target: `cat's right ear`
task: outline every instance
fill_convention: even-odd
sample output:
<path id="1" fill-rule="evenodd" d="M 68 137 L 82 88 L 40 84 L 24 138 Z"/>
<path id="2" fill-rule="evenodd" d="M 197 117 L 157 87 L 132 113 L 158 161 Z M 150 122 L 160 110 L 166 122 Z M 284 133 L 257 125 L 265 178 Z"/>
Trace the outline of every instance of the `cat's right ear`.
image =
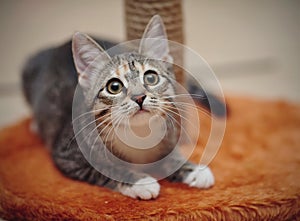
<path id="1" fill-rule="evenodd" d="M 106 64 L 110 61 L 110 57 L 93 39 L 86 35 L 77 31 L 73 36 L 72 43 L 72 49 L 74 62 L 78 75 L 78 81 L 83 89 L 87 89 L 91 88 L 93 82 L 96 80 L 97 76 Z"/>
<path id="2" fill-rule="evenodd" d="M 139 53 L 144 55 L 148 57 L 169 62 L 169 63 L 173 63 L 173 59 L 170 53 L 169 45 L 167 35 L 164 24 L 162 18 L 158 15 L 154 15 L 149 22 L 143 34 L 140 44 L 139 49 Z"/>

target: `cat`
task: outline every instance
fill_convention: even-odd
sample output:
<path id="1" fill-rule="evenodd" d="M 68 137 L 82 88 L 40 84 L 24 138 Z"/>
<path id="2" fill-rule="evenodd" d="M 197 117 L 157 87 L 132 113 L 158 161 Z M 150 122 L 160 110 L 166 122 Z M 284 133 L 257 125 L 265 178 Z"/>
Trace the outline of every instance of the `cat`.
<path id="1" fill-rule="evenodd" d="M 180 168 L 165 178 L 172 182 L 182 182 L 190 186 L 200 188 L 210 188 L 214 183 L 214 177 L 209 167 L 195 164 L 184 159 L 178 151 L 173 151 L 178 140 L 178 131 L 181 125 L 174 123 L 178 117 L 174 109 L 174 96 L 176 98 L 175 77 L 171 63 L 172 59 L 163 22 L 159 15 L 155 15 L 149 22 L 142 37 L 138 52 L 114 54 L 107 54 L 102 47 L 109 48 L 115 44 L 105 41 L 95 41 L 87 35 L 78 32 L 74 34 L 72 41 L 67 43 L 60 47 L 44 50 L 29 60 L 23 71 L 22 82 L 25 97 L 31 107 L 36 130 L 46 144 L 58 169 L 66 176 L 70 178 L 109 188 L 129 197 L 145 200 L 154 199 L 159 196 L 160 186 L 157 180 L 149 174 L 159 172 L 151 170 L 139 171 L 134 169 L 117 165 L 104 153 L 108 152 L 120 159 L 133 164 L 146 164 L 158 161 L 169 155 L 168 159 L 153 170 L 163 170 L 167 173 L 180 164 Z M 97 132 L 103 143 L 98 144 L 96 154 L 101 167 L 105 174 L 94 168 L 86 158 L 80 148 L 74 130 L 72 115 L 72 103 L 77 84 L 81 91 L 84 101 L 82 105 L 89 108 L 97 127 Z M 124 127 L 124 118 L 142 125 L 138 130 L 143 131 L 151 118 L 155 116 L 161 117 L 153 123 L 157 126 L 161 121 L 165 122 L 167 132 L 160 142 L 152 148 L 143 150 L 132 148 L 114 136 L 110 135 L 114 115 L 119 116 L 118 127 Z M 162 39 L 159 47 L 146 39 Z"/>

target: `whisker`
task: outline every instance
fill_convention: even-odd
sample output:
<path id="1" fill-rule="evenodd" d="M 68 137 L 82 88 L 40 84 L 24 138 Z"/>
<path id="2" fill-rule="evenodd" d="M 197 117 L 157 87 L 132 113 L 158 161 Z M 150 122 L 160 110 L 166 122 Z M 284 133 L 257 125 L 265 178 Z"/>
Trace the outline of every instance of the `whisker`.
<path id="1" fill-rule="evenodd" d="M 113 126 L 115 123 L 116 127 L 117 128 L 119 124 L 120 124 L 122 119 L 123 119 L 121 114 L 119 113 L 122 111 L 120 111 L 116 113 L 120 115 L 115 119 L 114 120 L 115 122 L 110 129 L 110 130 L 107 135 L 108 136 L 109 136 L 111 132 L 115 131 L 115 127 Z M 113 152 L 113 142 L 112 142 L 114 139 L 116 133 L 111 134 L 113 135 L 113 136 L 110 143 L 110 148 L 112 154 Z M 109 151 L 108 146 L 106 144 L 107 141 L 104 141 L 106 149 L 105 147 L 105 156 L 108 160 L 107 154 L 107 151 Z"/>
<path id="2" fill-rule="evenodd" d="M 105 148 L 104 152 L 107 159 L 108 159 L 106 152 L 107 151 L 106 148 L 107 150 L 107 145 L 106 145 L 108 137 L 113 130 L 113 123 L 112 121 L 114 120 L 111 120 L 98 134 L 96 138 L 92 147 L 92 149 L 94 148 L 94 144 L 95 144 L 97 138 L 100 138 L 101 139 L 103 144 L 105 147 Z M 105 136 L 103 140 L 101 137 L 101 135 L 110 125 L 110 129 L 109 127 L 108 131 Z M 98 127 L 95 128 L 98 129 Z M 91 151 L 90 154 L 92 153 Z"/>
<path id="3" fill-rule="evenodd" d="M 92 131 L 90 131 L 78 145 L 81 145 L 90 135 L 91 134 L 97 129 L 103 125 L 105 123 L 111 119 L 109 118 L 107 118 L 99 124 L 97 125 L 96 126 Z M 72 140 L 76 138 L 84 129 L 93 123 L 94 123 L 98 120 L 100 119 L 100 117 L 96 119 L 87 125 L 83 128 L 77 133 L 76 134 Z M 102 119 L 104 116 L 108 117 L 106 116 L 110 114 L 108 114 L 101 117 Z"/>
<path id="4" fill-rule="evenodd" d="M 187 109 L 189 108 L 198 109 L 195 111 L 200 111 L 200 112 L 205 114 L 206 116 L 211 117 L 211 116 L 208 111 L 203 110 L 200 108 L 196 106 L 188 105 L 188 102 L 185 106 L 185 104 L 183 101 L 182 104 L 179 104 L 175 102 L 172 102 L 176 104 L 173 107 L 173 105 L 168 108 L 170 108 L 181 111 L 185 113 L 185 115 L 187 115 L 191 116 L 193 114 Z M 165 103 L 161 102 L 164 104 L 170 104 L 166 102 Z"/>
<path id="5" fill-rule="evenodd" d="M 204 95 L 195 94 L 191 94 L 187 93 L 188 94 L 178 94 L 166 96 L 163 96 L 163 98 L 173 98 L 185 96 L 193 97 L 206 99 L 208 98 Z"/>
<path id="6" fill-rule="evenodd" d="M 113 132 L 112 137 L 111 141 L 112 140 L 110 143 L 110 149 L 112 154 L 114 152 L 113 148 L 114 150 L 113 146 L 114 148 L 113 143 L 113 141 L 115 138 L 116 133 L 114 133 Z M 115 121 L 117 122 L 116 125 L 118 125 L 121 121 L 122 119 L 122 115 L 120 115 L 120 117 Z M 107 159 L 107 154 L 106 153 L 110 150 L 105 150 L 105 155 Z M 115 128 L 112 129 L 117 130 Z M 117 128 L 118 126 L 115 127 Z M 106 149 L 108 149 L 107 147 Z"/>
<path id="7" fill-rule="evenodd" d="M 107 147 L 106 142 L 107 142 L 106 138 L 108 137 L 111 132 L 113 128 L 113 124 L 111 120 L 97 135 L 92 145 L 92 147 L 90 153 L 90 157 L 91 159 L 91 155 L 93 150 L 95 146 L 95 144 L 98 138 L 102 140 L 103 145 L 105 146 L 104 153 L 107 159 L 108 159 L 106 153 L 107 149 L 106 151 Z M 109 130 L 105 137 L 103 138 L 105 139 L 101 139 L 101 135 L 103 131 L 104 132 L 110 125 L 111 127 L 107 130 Z M 100 127 L 95 128 L 97 129 Z"/>
<path id="8" fill-rule="evenodd" d="M 126 118 L 127 122 L 127 127 L 129 129 L 125 131 L 125 137 L 128 141 L 128 131 L 130 130 L 134 133 L 131 128 L 130 121 L 130 120 L 127 116 Z"/>
<path id="9" fill-rule="evenodd" d="M 82 114 L 78 116 L 74 119 L 72 121 L 73 124 L 76 120 L 78 120 L 82 117 L 88 114 L 93 113 L 97 113 L 95 115 L 98 113 L 96 112 L 100 112 L 104 110 L 107 110 L 111 107 L 107 107 L 99 109 L 89 111 Z"/>
<path id="10" fill-rule="evenodd" d="M 111 125 L 111 126 L 108 130 L 108 131 L 102 140 L 103 140 L 103 144 L 104 144 L 106 151 L 105 149 L 105 154 L 108 148 L 107 144 L 108 140 L 108 139 L 110 135 L 113 130 L 113 125 Z M 107 155 L 106 156 L 107 158 Z"/>
<path id="11" fill-rule="evenodd" d="M 100 138 L 99 134 L 98 137 L 97 135 L 91 147 L 90 154 L 89 158 L 91 159 L 92 155 L 92 152 L 98 139 L 99 138 Z"/>
<path id="12" fill-rule="evenodd" d="M 169 109 L 168 107 L 162 106 L 161 108 L 167 111 L 169 111 L 174 114 L 185 120 L 192 126 L 196 129 L 196 127 L 194 127 L 194 125 L 190 120 L 183 116 L 179 114 L 174 111 Z"/>
<path id="13" fill-rule="evenodd" d="M 101 119 L 108 116 L 109 115 L 111 114 L 109 113 L 107 113 L 107 114 L 97 118 L 86 125 L 82 128 L 75 134 L 70 142 L 74 141 L 72 140 L 74 139 L 86 128 L 90 125 L 98 121 L 98 120 L 102 120 Z"/>
<path id="14" fill-rule="evenodd" d="M 196 105 L 191 104 L 186 102 L 180 102 L 174 101 L 172 102 L 164 101 L 159 103 L 166 104 L 173 104 L 177 107 L 180 106 L 184 107 L 185 106 L 190 107 L 196 109 L 207 116 L 207 117 L 211 117 L 209 118 L 213 117 L 208 111 Z"/>
<path id="15" fill-rule="evenodd" d="M 183 130 L 186 135 L 186 136 L 189 140 L 192 145 L 192 141 L 188 133 L 185 129 L 176 119 L 176 118 L 173 117 L 173 116 L 162 109 L 160 107 L 160 110 L 166 114 L 171 118 L 171 122 L 174 121 L 175 121 L 175 124 L 176 122 L 178 126 Z"/>

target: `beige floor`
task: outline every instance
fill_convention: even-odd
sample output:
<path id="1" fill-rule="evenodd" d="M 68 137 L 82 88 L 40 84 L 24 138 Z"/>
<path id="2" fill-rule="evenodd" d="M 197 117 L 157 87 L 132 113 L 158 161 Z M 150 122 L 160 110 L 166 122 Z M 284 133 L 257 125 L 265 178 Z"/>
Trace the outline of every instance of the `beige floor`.
<path id="1" fill-rule="evenodd" d="M 227 1 L 211 1 L 185 0 L 184 4 L 186 44 L 207 60 L 214 70 L 219 79 L 224 90 L 228 94 L 243 94 L 271 99 L 284 99 L 299 102 L 300 64 L 300 1 L 278 1 L 272 0 L 262 1 L 258 0 L 250 1 L 231 0 Z M 20 69 L 28 56 L 40 48 L 58 44 L 69 38 L 77 30 L 121 41 L 125 39 L 123 7 L 123 2 L 116 0 L 103 0 L 83 1 L 79 0 L 49 1 L 41 1 L 33 0 L 21 1 L 0 1 L 0 26 L 1 30 L 0 43 L 0 126 L 8 124 L 29 114 L 19 89 Z M 197 64 L 193 64 L 193 68 L 197 68 Z"/>

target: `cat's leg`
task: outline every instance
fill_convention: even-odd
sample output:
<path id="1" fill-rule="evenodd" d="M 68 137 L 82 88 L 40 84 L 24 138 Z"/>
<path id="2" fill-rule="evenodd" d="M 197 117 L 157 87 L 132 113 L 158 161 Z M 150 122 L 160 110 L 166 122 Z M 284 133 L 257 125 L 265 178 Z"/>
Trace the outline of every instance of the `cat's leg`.
<path id="1" fill-rule="evenodd" d="M 160 185 L 158 184 L 157 180 L 150 176 L 145 176 L 145 177 L 138 180 L 133 184 L 129 184 L 119 183 L 117 189 L 120 192 L 124 195 L 134 198 L 138 198 L 146 200 L 149 199 L 154 199 L 158 197 L 160 189 Z"/>
<path id="2" fill-rule="evenodd" d="M 117 176 L 117 173 L 121 173 L 120 176 L 126 176 L 130 183 L 122 183 L 101 174 L 87 162 L 83 163 L 86 159 L 80 159 L 81 162 L 75 161 L 71 159 L 64 159 L 56 157 L 55 162 L 59 169 L 67 176 L 74 179 L 105 187 L 109 188 L 132 198 L 139 198 L 145 200 L 157 198 L 159 194 L 160 189 L 160 185 L 158 184 L 157 180 L 148 175 L 128 170 L 124 171 L 122 168 L 106 165 L 110 167 L 110 173 L 114 173 L 113 176 Z M 75 158 L 79 159 L 78 157 Z"/>
<path id="3" fill-rule="evenodd" d="M 187 166 L 191 168 L 189 172 L 185 172 L 186 174 L 182 181 L 182 182 L 187 184 L 192 187 L 202 188 L 205 189 L 209 188 L 214 185 L 215 182 L 213 173 L 212 172 L 208 166 L 204 165 L 195 165 L 189 162 L 187 162 L 183 167 L 178 170 L 185 171 Z"/>
<path id="4" fill-rule="evenodd" d="M 54 161 L 58 168 L 67 176 L 74 179 L 87 182 L 93 184 L 110 188 L 132 198 L 137 198 L 145 200 L 156 198 L 159 194 L 160 186 L 156 179 L 144 173 L 141 173 L 122 167 L 113 164 L 104 157 L 100 156 L 101 168 L 106 171 L 106 177 L 90 165 L 84 157 L 75 140 L 70 143 L 70 137 L 74 137 L 69 135 L 71 130 L 70 128 L 63 131 L 55 144 L 55 148 L 52 151 Z M 124 180 L 125 178 L 126 182 L 118 182 L 117 180 Z M 112 177 L 116 179 L 116 180 L 109 178 Z"/>
<path id="5" fill-rule="evenodd" d="M 163 166 L 165 170 L 170 170 L 170 169 L 175 167 L 180 164 L 182 164 L 182 166 L 175 172 L 166 178 L 170 181 L 173 182 L 182 182 L 187 184 L 192 187 L 202 188 L 205 189 L 209 188 L 214 185 L 215 180 L 212 172 L 208 166 L 204 165 L 198 165 L 186 160 L 178 154 L 175 154 L 175 156 L 170 158 Z"/>

